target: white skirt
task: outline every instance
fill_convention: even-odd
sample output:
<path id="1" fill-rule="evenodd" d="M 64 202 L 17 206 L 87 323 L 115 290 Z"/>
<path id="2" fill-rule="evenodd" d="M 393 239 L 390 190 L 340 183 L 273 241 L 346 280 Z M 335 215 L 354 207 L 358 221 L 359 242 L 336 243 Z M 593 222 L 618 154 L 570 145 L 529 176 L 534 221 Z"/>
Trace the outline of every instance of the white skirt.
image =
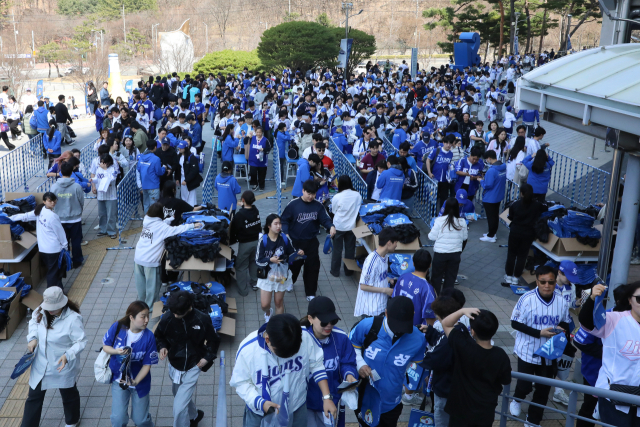
<path id="1" fill-rule="evenodd" d="M 287 279 L 283 283 L 279 282 L 274 282 L 267 279 L 263 279 L 259 278 L 256 286 L 260 289 L 269 292 L 284 292 L 288 290 L 292 290 L 293 286 L 290 269 L 288 273 Z"/>
<path id="2" fill-rule="evenodd" d="M 180 193 L 181 197 L 184 201 L 192 206 L 195 206 L 197 202 L 197 188 L 191 191 L 188 191 L 188 189 L 186 185 L 181 185 L 181 189 Z"/>

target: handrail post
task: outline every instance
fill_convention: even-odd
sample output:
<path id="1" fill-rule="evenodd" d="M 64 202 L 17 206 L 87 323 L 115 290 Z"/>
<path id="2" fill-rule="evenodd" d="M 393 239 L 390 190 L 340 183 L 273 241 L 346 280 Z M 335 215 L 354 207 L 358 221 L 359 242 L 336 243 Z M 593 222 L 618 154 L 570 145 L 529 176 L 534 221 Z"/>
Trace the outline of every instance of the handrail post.
<path id="1" fill-rule="evenodd" d="M 574 427 L 576 418 L 573 416 L 576 414 L 578 393 L 575 391 L 571 391 L 569 397 L 569 402 L 567 412 L 566 427 Z"/>
<path id="2" fill-rule="evenodd" d="M 501 406 L 500 425 L 500 427 L 506 427 L 507 423 L 506 411 L 508 410 L 510 404 L 509 401 L 510 388 L 510 384 L 508 384 L 503 386 L 503 394 Z"/>
<path id="3" fill-rule="evenodd" d="M 588 159 L 592 160 L 596 160 L 599 158 L 595 157 L 595 156 L 596 136 L 595 138 L 594 136 L 593 140 L 592 153 L 590 157 L 588 157 Z"/>

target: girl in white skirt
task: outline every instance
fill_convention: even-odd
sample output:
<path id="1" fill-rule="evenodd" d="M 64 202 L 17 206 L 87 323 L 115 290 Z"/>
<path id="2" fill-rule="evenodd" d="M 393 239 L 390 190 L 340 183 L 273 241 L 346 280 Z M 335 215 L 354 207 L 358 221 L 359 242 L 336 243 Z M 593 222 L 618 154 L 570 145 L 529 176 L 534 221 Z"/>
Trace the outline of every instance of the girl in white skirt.
<path id="1" fill-rule="evenodd" d="M 281 218 L 276 214 L 271 214 L 267 217 L 264 229 L 264 234 L 260 234 L 256 257 L 256 263 L 260 269 L 267 270 L 267 278 L 258 278 L 257 286 L 261 291 L 261 307 L 264 312 L 265 322 L 268 322 L 270 317 L 273 313 L 271 306 L 272 293 L 274 292 L 275 313 L 280 314 L 284 313 L 284 293 L 288 286 L 290 281 L 288 264 L 289 256 L 296 252 L 289 239 L 285 234 L 281 233 Z M 298 250 L 298 255 L 304 255 L 304 251 Z"/>

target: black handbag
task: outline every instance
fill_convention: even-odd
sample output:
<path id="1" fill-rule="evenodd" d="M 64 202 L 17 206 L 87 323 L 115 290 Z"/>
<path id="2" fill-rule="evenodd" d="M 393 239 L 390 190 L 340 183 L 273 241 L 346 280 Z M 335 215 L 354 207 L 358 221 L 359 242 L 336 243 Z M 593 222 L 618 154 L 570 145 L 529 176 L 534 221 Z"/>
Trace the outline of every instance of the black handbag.
<path id="1" fill-rule="evenodd" d="M 268 265 L 264 267 L 262 267 L 258 266 L 257 273 L 257 277 L 261 279 L 266 279 L 268 278 L 268 274 L 270 270 L 270 266 Z"/>
<path id="2" fill-rule="evenodd" d="M 625 385 L 617 384 L 610 384 L 610 390 L 622 393 L 631 395 L 640 396 L 640 387 L 636 386 Z M 627 403 L 610 399 L 610 400 L 614 405 L 631 406 Z"/>

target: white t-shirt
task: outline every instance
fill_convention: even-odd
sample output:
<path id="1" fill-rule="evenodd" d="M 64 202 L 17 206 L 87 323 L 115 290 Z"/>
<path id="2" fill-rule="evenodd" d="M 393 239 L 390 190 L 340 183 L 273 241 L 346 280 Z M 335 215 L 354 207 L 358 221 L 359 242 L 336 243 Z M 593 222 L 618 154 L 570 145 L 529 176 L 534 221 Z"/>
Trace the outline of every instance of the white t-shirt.
<path id="1" fill-rule="evenodd" d="M 316 152 L 313 146 L 306 148 L 303 152 L 302 156 L 304 159 L 308 159 L 310 154 L 315 153 L 317 153 Z M 332 159 L 332 154 L 330 150 L 326 149 L 324 155 L 328 157 L 330 159 Z"/>
<path id="2" fill-rule="evenodd" d="M 358 192 L 351 190 L 344 190 L 333 197 L 331 205 L 334 216 L 333 223 L 337 231 L 349 231 L 355 228 L 356 219 L 362 202 L 362 197 Z"/>

